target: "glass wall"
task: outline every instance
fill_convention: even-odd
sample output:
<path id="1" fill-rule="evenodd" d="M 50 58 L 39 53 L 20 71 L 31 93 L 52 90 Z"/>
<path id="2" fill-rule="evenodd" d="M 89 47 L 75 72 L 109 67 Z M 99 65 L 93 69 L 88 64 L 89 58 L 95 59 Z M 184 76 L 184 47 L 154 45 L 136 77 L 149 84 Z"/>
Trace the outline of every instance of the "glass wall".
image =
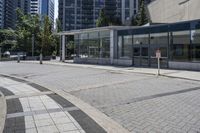
<path id="1" fill-rule="evenodd" d="M 82 58 L 88 58 L 88 43 L 89 45 L 88 34 L 86 33 L 82 33 L 84 34 L 80 34 L 79 38 L 80 36 L 80 40 L 79 43 L 80 41 L 79 52 L 79 57 Z"/>
<path id="2" fill-rule="evenodd" d="M 196 29 L 198 30 L 192 30 L 191 33 L 192 49 L 192 61 L 195 62 L 200 61 L 200 29 Z"/>
<path id="3" fill-rule="evenodd" d="M 110 31 L 101 31 L 100 34 L 100 57 L 103 58 L 110 58 Z"/>
<path id="4" fill-rule="evenodd" d="M 172 32 L 172 37 L 171 35 L 172 39 L 171 48 L 170 54 L 171 52 L 171 60 L 174 61 L 191 61 L 192 54 L 191 53 L 190 36 L 190 32 L 189 30 L 187 31 L 178 31 Z"/>
<path id="5" fill-rule="evenodd" d="M 88 49 L 88 57 L 93 58 L 99 58 L 100 56 L 100 46 L 99 33 L 97 32 L 91 32 L 90 34 L 89 32 L 89 37 L 88 42 L 89 40 Z"/>
<path id="6" fill-rule="evenodd" d="M 110 56 L 110 32 L 108 31 L 102 31 L 100 32 L 91 32 L 79 34 L 77 34 L 73 37 L 75 37 L 75 48 L 76 56 L 82 58 L 109 58 Z"/>
<path id="7" fill-rule="evenodd" d="M 132 59 L 132 49 L 133 39 L 132 35 L 127 35 L 129 36 L 119 36 L 118 41 L 118 57 L 121 58 Z"/>
<path id="8" fill-rule="evenodd" d="M 149 34 L 144 34 L 140 35 L 134 35 L 133 50 L 133 54 L 134 56 L 133 61 L 135 66 L 148 66 L 149 64 Z"/>
<path id="9" fill-rule="evenodd" d="M 167 61 L 168 53 L 168 43 L 169 45 L 168 38 L 168 33 L 153 33 L 151 34 L 150 35 L 150 56 L 151 60 L 150 63 L 152 67 L 157 67 L 157 59 L 155 58 L 156 56 L 156 51 L 159 50 L 161 51 L 161 65 L 162 67 L 166 67 L 168 66 L 167 63 L 168 59 Z"/>

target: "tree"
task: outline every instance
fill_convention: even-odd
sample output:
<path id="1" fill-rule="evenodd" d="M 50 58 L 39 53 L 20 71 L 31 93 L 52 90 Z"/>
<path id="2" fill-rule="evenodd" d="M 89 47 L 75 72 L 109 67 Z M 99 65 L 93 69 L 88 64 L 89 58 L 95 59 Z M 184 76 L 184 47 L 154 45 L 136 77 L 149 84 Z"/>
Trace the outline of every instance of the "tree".
<path id="1" fill-rule="evenodd" d="M 135 26 L 140 26 L 145 24 L 148 23 L 148 19 L 147 14 L 145 2 L 144 0 L 141 0 L 140 5 L 140 7 L 138 12 L 136 16 L 134 17 L 133 15 L 132 20 L 132 25 Z"/>
<path id="2" fill-rule="evenodd" d="M 110 25 L 109 24 L 109 22 L 105 14 L 105 9 L 103 9 L 105 8 L 101 9 L 99 17 L 97 20 L 96 25 L 98 27 L 102 27 Z"/>
<path id="3" fill-rule="evenodd" d="M 0 45 L 2 52 L 15 50 L 16 48 L 16 43 L 15 38 L 16 34 L 15 34 L 14 30 L 10 29 L 1 29 L 0 32 Z"/>
<path id="4" fill-rule="evenodd" d="M 44 56 L 48 56 L 52 54 L 53 50 L 52 52 L 53 46 L 53 39 L 52 30 L 51 26 L 52 26 L 50 19 L 49 20 L 48 16 L 45 16 L 44 18 L 44 22 L 40 36 L 41 38 L 41 40 L 40 53 L 44 55 Z"/>

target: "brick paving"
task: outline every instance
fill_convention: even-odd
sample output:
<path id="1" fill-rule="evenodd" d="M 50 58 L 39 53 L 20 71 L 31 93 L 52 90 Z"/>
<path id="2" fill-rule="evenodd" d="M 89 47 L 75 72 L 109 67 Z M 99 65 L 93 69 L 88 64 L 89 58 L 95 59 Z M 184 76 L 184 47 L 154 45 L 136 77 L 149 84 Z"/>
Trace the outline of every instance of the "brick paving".
<path id="1" fill-rule="evenodd" d="M 43 86 L 48 88 L 49 87 L 63 90 L 70 93 L 95 107 L 119 123 L 131 132 L 137 132 L 141 133 L 146 132 L 176 132 L 181 133 L 188 132 L 192 132 L 196 133 L 200 132 L 200 90 L 198 89 L 200 86 L 200 82 L 175 78 L 159 77 L 142 74 L 129 73 L 116 71 L 98 69 L 67 66 L 44 65 L 32 64 L 3 63 L 1 67 L 0 73 L 3 73 L 21 77 L 33 82 L 39 83 Z"/>

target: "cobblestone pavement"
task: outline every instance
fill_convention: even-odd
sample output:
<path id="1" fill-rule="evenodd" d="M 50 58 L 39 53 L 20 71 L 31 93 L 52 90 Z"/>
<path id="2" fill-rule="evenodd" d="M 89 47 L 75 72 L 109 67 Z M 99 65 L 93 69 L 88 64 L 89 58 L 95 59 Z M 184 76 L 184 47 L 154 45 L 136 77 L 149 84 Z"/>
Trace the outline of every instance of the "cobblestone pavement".
<path id="1" fill-rule="evenodd" d="M 177 132 L 181 133 L 188 132 L 192 132 L 196 133 L 200 132 L 200 82 L 175 78 L 159 77 L 142 74 L 128 73 L 124 73 L 116 71 L 87 68 L 64 66 L 29 64 L 6 63 L 2 63 L 0 67 L 0 73 L 3 73 L 20 77 L 30 81 L 40 83 L 42 86 L 61 89 L 72 94 L 77 97 L 97 108 L 132 132 L 137 132 L 141 133 L 146 132 Z"/>

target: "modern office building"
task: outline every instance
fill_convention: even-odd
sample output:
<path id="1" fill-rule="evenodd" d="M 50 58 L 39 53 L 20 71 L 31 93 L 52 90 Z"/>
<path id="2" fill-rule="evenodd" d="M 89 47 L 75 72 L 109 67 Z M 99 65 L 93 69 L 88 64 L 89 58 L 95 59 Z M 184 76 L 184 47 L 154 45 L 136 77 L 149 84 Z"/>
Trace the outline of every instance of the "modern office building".
<path id="1" fill-rule="evenodd" d="M 17 7 L 17 2 L 19 1 L 13 0 L 4 0 L 4 16 L 3 20 L 4 18 L 3 28 L 13 28 L 13 29 L 15 28 L 16 20 L 16 11 L 15 11 Z"/>
<path id="2" fill-rule="evenodd" d="M 38 14 L 41 14 L 42 17 L 46 16 L 50 16 L 49 17 L 51 20 L 53 24 L 54 20 L 54 4 L 55 6 L 54 0 L 42 0 L 41 3 L 40 7 L 41 5 L 41 12 Z"/>
<path id="3" fill-rule="evenodd" d="M 150 16 L 152 23 L 172 23 L 182 21 L 192 20 L 199 19 L 200 17 L 200 1 L 198 0 L 153 0 L 148 6 L 148 8 Z"/>
<path id="4" fill-rule="evenodd" d="M 33 15 L 40 14 L 41 10 L 41 5 L 40 7 L 41 3 L 41 0 L 31 0 L 30 3 L 30 14 Z"/>
<path id="5" fill-rule="evenodd" d="M 30 0 L 0 0 L 0 27 L 3 28 L 10 28 L 14 29 L 15 28 L 16 20 L 16 9 L 18 8 L 22 9 L 22 12 L 23 10 L 25 14 L 31 13 L 30 12 Z"/>
<path id="6" fill-rule="evenodd" d="M 101 9 L 103 9 L 103 7 L 105 11 L 105 15 L 111 19 L 111 20 L 118 19 L 125 23 L 126 23 L 128 19 L 130 22 L 130 18 L 138 11 L 138 0 L 60 0 L 59 3 L 59 19 L 61 23 L 63 31 L 65 31 L 77 29 L 81 29 L 92 28 L 96 27 L 96 22 L 99 16 Z"/>
<path id="7" fill-rule="evenodd" d="M 59 3 L 59 19 L 61 23 L 63 31 L 67 30 L 82 29 L 91 28 L 96 26 L 96 20 L 98 19 L 100 11 L 103 8 L 105 8 L 105 12 L 107 16 L 112 16 L 112 17 L 116 16 L 117 12 L 117 5 L 116 0 L 60 0 Z"/>
<path id="8" fill-rule="evenodd" d="M 138 10 L 138 4 L 139 6 L 138 0 L 122 0 L 121 3 L 121 15 L 122 23 L 125 24 L 130 24 L 132 19 L 132 17 L 133 17 L 137 14 Z"/>
<path id="9" fill-rule="evenodd" d="M 17 0 L 17 8 L 18 8 L 22 9 L 25 14 L 31 13 L 30 12 L 30 0 Z"/>
<path id="10" fill-rule="evenodd" d="M 0 29 L 3 28 L 4 18 L 4 0 L 0 0 Z"/>
<path id="11" fill-rule="evenodd" d="M 41 20 L 43 20 L 44 16 L 48 16 L 51 20 L 53 24 L 54 20 L 54 0 L 31 0 L 31 6 L 29 7 L 31 7 L 30 11 L 31 9 L 30 13 L 33 15 L 36 15 L 37 14 L 41 16 Z"/>
<path id="12" fill-rule="evenodd" d="M 109 27 L 95 28 L 80 30 L 68 31 L 60 33 L 62 37 L 62 60 L 66 59 L 65 58 L 65 47 L 66 43 L 65 36 L 70 35 L 74 35 L 75 41 L 75 50 L 76 56 L 73 62 L 82 63 L 104 64 L 115 65 L 132 66 L 145 67 L 157 67 L 156 51 L 159 50 L 161 51 L 161 68 L 189 69 L 192 70 L 200 70 L 200 20 L 192 20 L 194 21 L 189 21 L 167 24 L 162 24 L 150 26 L 140 27 L 119 27 L 113 26 Z"/>

